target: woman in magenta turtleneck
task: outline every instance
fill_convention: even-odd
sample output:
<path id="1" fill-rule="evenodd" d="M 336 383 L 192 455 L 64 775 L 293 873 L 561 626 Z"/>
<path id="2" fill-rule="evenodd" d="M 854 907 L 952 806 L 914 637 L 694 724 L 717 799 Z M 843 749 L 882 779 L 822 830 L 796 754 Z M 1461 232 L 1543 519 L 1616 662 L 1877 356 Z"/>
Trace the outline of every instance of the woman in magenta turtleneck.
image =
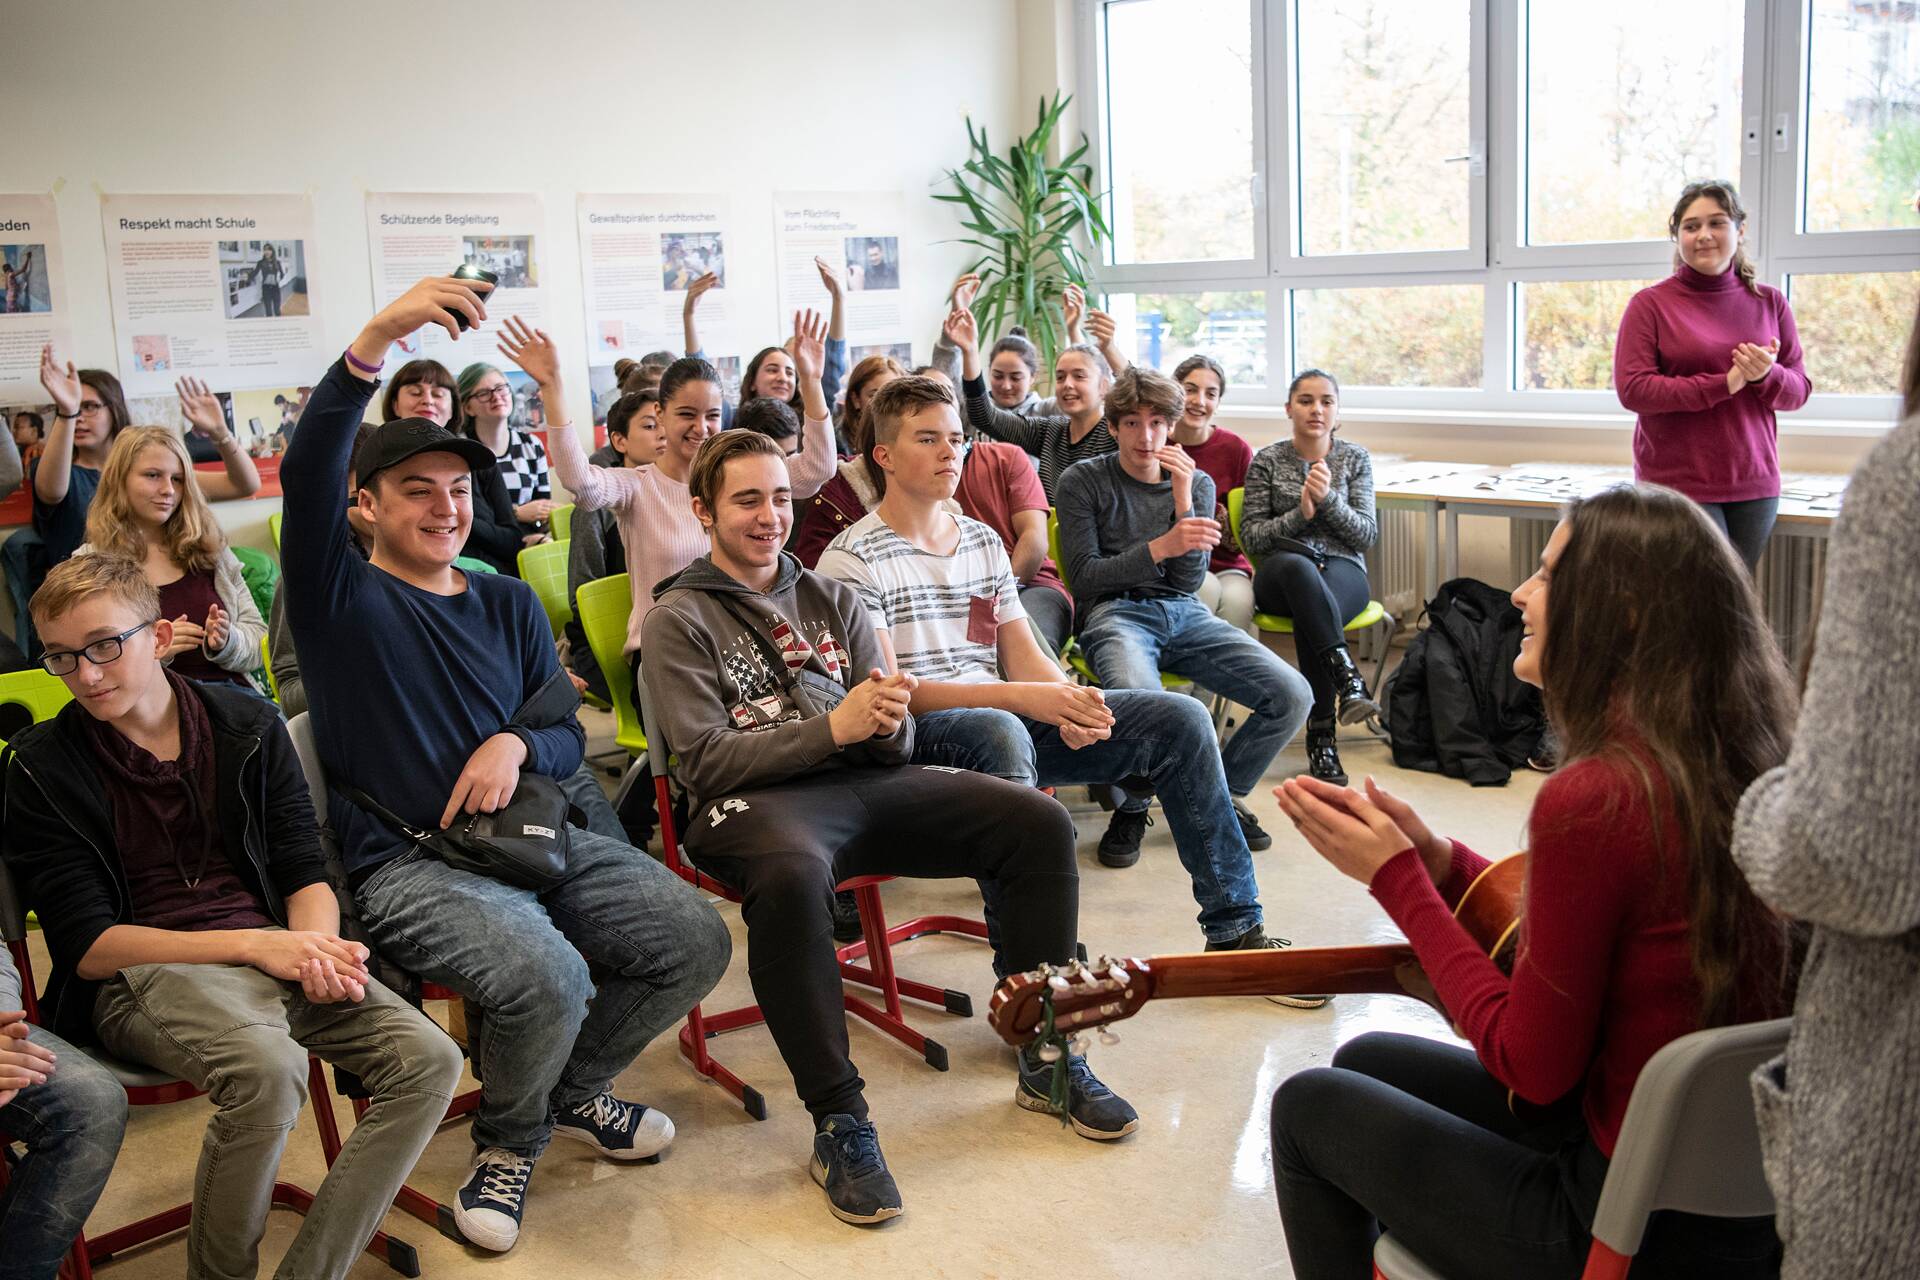
<path id="1" fill-rule="evenodd" d="M 1791 309 L 1781 291 L 1756 281 L 1754 267 L 1742 249 L 1747 215 L 1731 183 L 1715 180 L 1687 185 L 1668 220 L 1677 263 L 1673 276 L 1634 295 L 1622 318 L 1615 350 L 1614 384 L 1622 405 L 1637 415 L 1633 448 L 1636 480 L 1670 486 L 1701 504 L 1728 536 L 1750 569 L 1758 563 L 1774 524 L 1780 490 L 1776 413 L 1801 407 L 1811 390 Z"/>

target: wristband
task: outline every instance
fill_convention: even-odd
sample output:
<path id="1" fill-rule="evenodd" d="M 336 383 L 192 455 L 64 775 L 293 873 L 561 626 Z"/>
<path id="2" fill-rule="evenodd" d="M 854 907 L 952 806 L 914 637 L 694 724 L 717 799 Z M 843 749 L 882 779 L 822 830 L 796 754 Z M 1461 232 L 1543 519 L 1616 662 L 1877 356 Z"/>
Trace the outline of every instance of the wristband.
<path id="1" fill-rule="evenodd" d="M 369 364 L 356 357 L 350 347 L 344 351 L 344 357 L 351 367 L 370 376 L 379 374 L 385 362 Z"/>
<path id="2" fill-rule="evenodd" d="M 69 419 L 67 420 L 77 419 L 81 413 L 77 410 L 71 414 L 59 412 L 56 406 L 55 417 L 59 419 Z"/>

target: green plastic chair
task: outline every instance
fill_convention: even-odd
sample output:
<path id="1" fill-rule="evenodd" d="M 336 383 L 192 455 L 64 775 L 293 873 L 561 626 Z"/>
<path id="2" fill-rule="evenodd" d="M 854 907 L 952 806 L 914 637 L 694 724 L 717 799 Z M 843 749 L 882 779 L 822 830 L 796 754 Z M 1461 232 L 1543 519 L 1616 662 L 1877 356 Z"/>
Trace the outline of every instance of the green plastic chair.
<path id="1" fill-rule="evenodd" d="M 486 562 L 475 558 L 460 556 L 452 562 L 454 567 L 467 571 L 488 574 L 497 574 L 497 570 Z"/>
<path id="2" fill-rule="evenodd" d="M 64 680 L 41 669 L 29 670 L 0 674 L 0 706 L 19 706 L 28 711 L 34 724 L 51 718 L 73 699 Z"/>
<path id="3" fill-rule="evenodd" d="M 550 518 L 550 529 L 554 542 L 564 542 L 570 540 L 570 527 L 576 504 L 569 503 L 555 508 Z"/>
<path id="4" fill-rule="evenodd" d="M 1077 642 L 1077 637 L 1069 637 L 1060 658 L 1087 684 L 1098 687 L 1101 683 Z M 1071 590 L 1060 548 L 1057 515 L 1051 508 L 1048 513 L 1048 543 L 1049 557 L 1055 565 L 1063 583 Z M 1164 690 L 1184 690 L 1193 686 L 1193 680 L 1162 671 L 1159 679 Z"/>
<path id="5" fill-rule="evenodd" d="M 558 540 L 523 548 L 518 552 L 517 561 L 520 577 L 533 588 L 547 614 L 553 634 L 557 640 L 563 635 L 565 624 L 572 616 L 567 595 L 567 573 L 570 542 Z"/>
<path id="6" fill-rule="evenodd" d="M 621 574 L 583 584 L 576 594 L 579 622 L 588 639 L 589 646 L 607 682 L 616 723 L 616 744 L 636 758 L 645 756 L 649 747 L 633 700 L 632 673 L 624 649 L 632 603 L 629 575 Z"/>
<path id="7" fill-rule="evenodd" d="M 1343 629 L 1348 634 L 1374 631 L 1384 627 L 1368 640 L 1375 659 L 1375 672 L 1371 687 L 1377 692 L 1381 687 L 1393 635 L 1397 630 L 1397 621 L 1379 601 L 1370 600 L 1363 610 L 1345 623 Z M 1231 532 L 1256 569 L 1262 558 L 1245 551 L 1244 543 L 1239 542 L 1244 506 L 1244 488 L 1238 487 L 1228 492 L 1227 501 Z M 1258 612 L 1254 616 L 1255 627 L 1263 633 L 1292 635 L 1294 631 L 1293 619 L 1287 617 Z"/>
<path id="8" fill-rule="evenodd" d="M 263 634 L 261 640 L 261 664 L 268 689 L 275 702 L 279 703 L 279 693 L 271 662 L 270 647 L 270 631 Z"/>
<path id="9" fill-rule="evenodd" d="M 268 515 L 267 520 L 268 527 L 275 551 L 278 552 L 281 548 L 282 513 L 275 512 Z"/>

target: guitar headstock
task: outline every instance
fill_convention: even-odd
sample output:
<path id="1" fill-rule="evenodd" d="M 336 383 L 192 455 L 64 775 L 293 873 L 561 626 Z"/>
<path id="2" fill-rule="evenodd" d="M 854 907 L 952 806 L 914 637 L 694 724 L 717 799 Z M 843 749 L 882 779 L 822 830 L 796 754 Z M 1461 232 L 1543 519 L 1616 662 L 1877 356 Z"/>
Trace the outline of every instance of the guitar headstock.
<path id="1" fill-rule="evenodd" d="M 1011 1045 L 1021 1048 L 1039 1037 L 1045 1025 L 1047 997 L 1051 996 L 1055 1030 L 1069 1035 L 1130 1017 L 1153 996 L 1154 976 L 1147 961 L 1140 959 L 1102 959 L 1092 963 L 1074 962 L 1009 976 L 998 985 L 989 1006 L 988 1023 Z"/>

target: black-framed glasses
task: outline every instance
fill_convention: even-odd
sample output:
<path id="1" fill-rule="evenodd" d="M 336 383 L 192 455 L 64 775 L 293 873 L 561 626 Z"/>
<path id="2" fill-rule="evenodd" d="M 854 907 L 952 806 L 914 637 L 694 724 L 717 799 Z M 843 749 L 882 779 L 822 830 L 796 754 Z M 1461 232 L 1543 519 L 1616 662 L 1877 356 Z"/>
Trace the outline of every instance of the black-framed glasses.
<path id="1" fill-rule="evenodd" d="M 157 620 L 147 620 L 121 633 L 94 641 L 79 650 L 48 651 L 42 654 L 41 664 L 46 671 L 55 676 L 66 676 L 75 672 L 83 655 L 93 666 L 104 666 L 115 662 L 122 656 L 125 641 L 151 625 Z"/>
<path id="2" fill-rule="evenodd" d="M 512 396 L 511 388 L 506 384 L 501 384 L 493 387 L 477 389 L 469 394 L 469 399 L 475 398 L 486 400 L 510 400 Z"/>
<path id="3" fill-rule="evenodd" d="M 103 403 L 95 400 L 82 400 L 78 405 L 77 410 L 78 414 L 91 414 L 104 411 L 106 407 Z"/>

